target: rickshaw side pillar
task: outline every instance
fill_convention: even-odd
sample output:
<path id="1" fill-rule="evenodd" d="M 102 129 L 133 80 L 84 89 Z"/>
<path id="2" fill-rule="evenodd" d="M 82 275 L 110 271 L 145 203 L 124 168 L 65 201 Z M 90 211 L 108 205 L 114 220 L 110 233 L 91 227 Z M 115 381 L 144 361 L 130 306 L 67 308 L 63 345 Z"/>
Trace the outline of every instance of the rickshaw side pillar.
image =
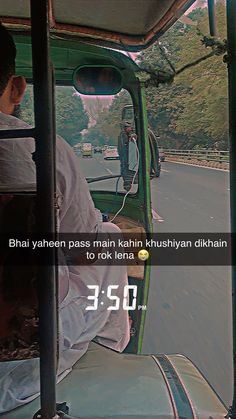
<path id="1" fill-rule="evenodd" d="M 145 222 L 146 236 L 148 240 L 152 231 L 151 195 L 150 182 L 150 172 L 151 158 L 148 135 L 148 121 L 146 105 L 145 88 L 145 78 L 143 81 L 142 78 L 144 76 L 136 74 L 136 76 L 139 80 L 138 97 L 138 103 L 139 109 L 141 109 L 139 121 L 136 121 L 140 124 L 139 131 L 141 136 L 140 140 L 140 151 L 141 167 L 142 169 L 139 173 L 140 178 L 139 181 L 140 188 L 143 194 L 143 201 L 145 217 Z M 142 300 L 145 306 L 148 302 L 148 298 L 150 283 L 150 272 L 151 268 L 150 264 L 150 260 L 148 260 L 145 265 L 145 284 L 143 288 L 143 293 Z M 138 343 L 138 353 L 142 353 L 142 348 L 144 332 L 146 313 L 144 309 L 141 315 L 139 336 Z"/>
<path id="2" fill-rule="evenodd" d="M 229 111 L 229 136 L 230 158 L 230 193 L 231 215 L 231 225 L 232 239 L 231 243 L 232 261 L 232 298 L 233 342 L 233 353 L 234 375 L 234 392 L 232 405 L 227 418 L 236 419 L 236 116 L 236 41 L 236 0 L 227 0 L 227 27 L 228 49 L 228 53 L 226 58 L 228 65 Z"/>
<path id="3" fill-rule="evenodd" d="M 50 57 L 49 34 L 49 4 L 48 0 L 35 1 L 31 0 L 32 47 L 34 92 L 35 130 L 36 153 L 35 154 L 37 191 L 36 216 L 37 233 L 45 235 L 50 234 L 54 239 L 55 231 L 55 211 L 54 204 L 55 182 L 55 141 L 56 143 L 54 108 L 54 93 L 53 72 Z M 47 250 L 46 259 L 39 258 L 37 276 L 39 292 L 39 334 L 40 356 L 40 387 L 41 409 L 40 413 L 36 414 L 36 418 L 49 419 L 59 417 L 56 413 L 56 379 L 57 357 L 57 301 L 56 278 L 56 250 L 52 248 Z"/>

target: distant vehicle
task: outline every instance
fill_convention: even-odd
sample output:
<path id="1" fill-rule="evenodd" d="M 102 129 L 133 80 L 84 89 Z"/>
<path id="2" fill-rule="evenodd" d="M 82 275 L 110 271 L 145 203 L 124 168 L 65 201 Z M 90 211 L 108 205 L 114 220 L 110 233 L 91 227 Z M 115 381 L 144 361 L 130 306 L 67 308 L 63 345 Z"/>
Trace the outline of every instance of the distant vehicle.
<path id="1" fill-rule="evenodd" d="M 118 152 L 117 147 L 107 147 L 104 152 L 104 159 L 106 160 L 110 159 L 117 160 L 119 159 L 119 155 Z"/>
<path id="2" fill-rule="evenodd" d="M 159 148 L 159 157 L 161 162 L 164 162 L 165 160 L 165 153 L 163 149 L 161 148 Z"/>
<path id="3" fill-rule="evenodd" d="M 74 144 L 73 148 L 76 155 L 80 155 L 81 151 L 81 143 L 79 143 L 75 145 Z"/>
<path id="4" fill-rule="evenodd" d="M 103 149 L 102 151 L 102 147 L 98 146 L 94 148 L 94 153 L 102 153 Z"/>
<path id="5" fill-rule="evenodd" d="M 90 143 L 83 143 L 81 149 L 82 157 L 92 157 L 92 144 Z"/>

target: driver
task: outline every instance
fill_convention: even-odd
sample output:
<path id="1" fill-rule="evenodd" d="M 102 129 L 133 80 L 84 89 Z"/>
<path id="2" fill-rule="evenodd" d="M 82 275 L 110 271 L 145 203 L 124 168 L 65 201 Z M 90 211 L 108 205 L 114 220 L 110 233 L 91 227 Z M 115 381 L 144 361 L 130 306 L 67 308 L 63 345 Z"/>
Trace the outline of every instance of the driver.
<path id="1" fill-rule="evenodd" d="M 121 298 L 123 294 L 123 289 L 127 283 L 127 271 L 125 266 L 99 266 L 95 263 L 89 266 L 59 266 L 59 315 L 60 351 L 58 375 L 58 381 L 88 349 L 89 342 L 94 339 L 98 342 L 117 351 L 123 351 L 129 340 L 129 324 L 127 311 L 122 310 L 114 311 L 107 310 L 111 302 L 103 298 L 104 304 L 94 311 L 86 311 L 87 297 L 91 292 L 87 285 L 98 285 L 100 290 L 107 290 L 108 285 L 119 285 L 116 296 Z M 59 205 L 59 232 L 65 233 L 96 233 L 105 232 L 109 235 L 120 230 L 112 223 L 103 223 L 101 215 L 95 208 L 88 189 L 87 183 L 78 166 L 78 160 L 70 147 L 62 138 L 57 137 L 57 194 Z M 15 75 L 15 68 L 16 48 L 12 38 L 4 26 L 0 24 L 0 129 L 25 128 L 30 127 L 13 115 L 19 115 L 19 108 L 27 83 L 23 77 Z M 9 362 L 0 362 L 0 413 L 10 410 L 30 401 L 39 391 L 39 363 L 37 359 Z M 20 186 L 29 183 L 35 183 L 35 166 L 31 156 L 35 147 L 33 139 L 27 138 L 0 140 L 0 185 L 7 185 L 12 184 Z"/>

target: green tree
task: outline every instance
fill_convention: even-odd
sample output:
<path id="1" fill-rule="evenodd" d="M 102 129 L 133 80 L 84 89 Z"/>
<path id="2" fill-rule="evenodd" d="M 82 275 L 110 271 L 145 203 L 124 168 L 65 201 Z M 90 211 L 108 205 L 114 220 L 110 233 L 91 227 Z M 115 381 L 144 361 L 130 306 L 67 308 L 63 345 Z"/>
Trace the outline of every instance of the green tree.
<path id="1" fill-rule="evenodd" d="M 24 121 L 30 125 L 34 125 L 34 121 L 33 102 L 33 91 L 32 86 L 28 85 L 22 102 L 21 105 L 20 118 Z"/>
<path id="2" fill-rule="evenodd" d="M 70 145 L 74 145 L 81 141 L 81 131 L 87 128 L 89 119 L 84 107 L 83 103 L 80 97 L 73 88 L 69 87 L 57 87 L 56 92 L 56 125 L 57 133 L 63 137 Z"/>
<path id="3" fill-rule="evenodd" d="M 113 100 L 108 108 L 101 108 L 97 115 L 96 124 L 88 130 L 88 132 L 85 137 L 84 140 L 91 142 L 95 145 L 101 144 L 117 145 L 118 137 L 120 130 L 120 126 L 122 110 L 125 105 L 132 103 L 131 98 L 129 94 L 126 90 L 122 90 L 118 95 L 114 96 Z"/>
<path id="4" fill-rule="evenodd" d="M 227 98 L 227 69 L 221 56 L 213 56 L 200 64 L 190 68 L 175 77 L 174 82 L 168 85 L 161 85 L 157 88 L 153 87 L 146 88 L 149 120 L 154 130 L 158 131 L 161 138 L 161 145 L 168 147 L 192 148 L 196 146 L 211 147 L 216 143 L 223 149 L 227 149 L 228 145 Z M 177 69 L 201 57 L 210 51 L 200 42 L 204 35 L 208 35 L 208 20 L 207 9 L 196 9 L 189 16 L 192 20 L 177 22 L 161 39 L 161 46 L 166 55 L 173 65 Z M 140 55 L 140 65 L 146 68 L 171 72 L 171 69 L 159 48 L 158 42 Z M 224 39 L 226 35 L 225 5 L 223 0 L 218 0 L 216 9 L 218 29 L 220 38 Z"/>
<path id="5" fill-rule="evenodd" d="M 106 144 L 107 142 L 107 140 L 101 132 L 95 127 L 90 128 L 83 138 L 83 142 L 88 142 L 93 144 L 93 146 L 97 146 Z"/>
<path id="6" fill-rule="evenodd" d="M 78 143 L 81 139 L 81 131 L 87 128 L 89 119 L 84 107 L 83 103 L 80 97 L 73 88 L 69 87 L 60 87 L 62 86 L 56 88 L 56 129 L 58 134 L 60 135 L 72 146 Z M 33 126 L 33 96 L 32 87 L 28 85 L 25 95 L 24 99 L 21 106 L 21 119 Z"/>

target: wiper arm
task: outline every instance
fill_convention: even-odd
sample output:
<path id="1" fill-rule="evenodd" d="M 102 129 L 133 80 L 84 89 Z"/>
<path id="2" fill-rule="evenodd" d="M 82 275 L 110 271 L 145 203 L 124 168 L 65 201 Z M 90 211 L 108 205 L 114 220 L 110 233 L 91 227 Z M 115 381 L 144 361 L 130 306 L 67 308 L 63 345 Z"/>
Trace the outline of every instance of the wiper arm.
<path id="1" fill-rule="evenodd" d="M 105 175 L 107 176 L 102 176 L 95 178 L 86 178 L 87 182 L 88 183 L 92 183 L 100 181 L 112 179 L 118 178 L 122 175 Z"/>

